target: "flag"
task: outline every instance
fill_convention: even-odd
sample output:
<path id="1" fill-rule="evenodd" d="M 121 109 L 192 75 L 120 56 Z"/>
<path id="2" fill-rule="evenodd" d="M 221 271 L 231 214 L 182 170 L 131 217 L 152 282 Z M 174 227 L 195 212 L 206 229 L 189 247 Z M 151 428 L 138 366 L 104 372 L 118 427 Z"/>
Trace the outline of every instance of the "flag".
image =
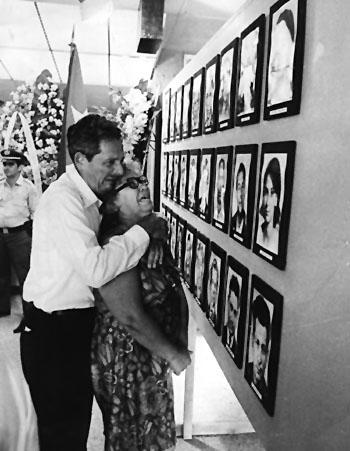
<path id="1" fill-rule="evenodd" d="M 58 160 L 58 176 L 65 172 L 65 167 L 72 162 L 71 161 L 68 151 L 67 144 L 67 131 L 70 126 L 87 114 L 87 103 L 81 71 L 80 63 L 77 49 L 75 44 L 71 44 L 71 54 L 70 58 L 68 79 L 65 96 L 65 109 L 62 130 L 61 142 Z"/>

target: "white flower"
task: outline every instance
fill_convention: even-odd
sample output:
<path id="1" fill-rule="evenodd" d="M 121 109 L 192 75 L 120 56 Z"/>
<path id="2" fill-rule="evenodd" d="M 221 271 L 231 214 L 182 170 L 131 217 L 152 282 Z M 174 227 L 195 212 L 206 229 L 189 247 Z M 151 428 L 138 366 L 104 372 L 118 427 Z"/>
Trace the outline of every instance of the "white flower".
<path id="1" fill-rule="evenodd" d="M 59 119 L 55 119 L 55 123 L 57 127 L 61 127 L 62 125 L 62 121 Z"/>
<path id="2" fill-rule="evenodd" d="M 54 116 L 57 114 L 57 110 L 55 108 L 51 108 L 50 110 L 50 114 Z"/>
<path id="3" fill-rule="evenodd" d="M 40 140 L 36 140 L 36 144 L 40 149 L 43 145 L 43 143 L 42 139 L 38 139 Z"/>
<path id="4" fill-rule="evenodd" d="M 51 116 L 49 116 L 49 122 L 53 122 L 54 120 L 55 119 Z"/>
<path id="5" fill-rule="evenodd" d="M 58 85 L 56 84 L 52 84 L 51 86 L 51 90 L 54 91 L 56 91 L 58 89 Z"/>
<path id="6" fill-rule="evenodd" d="M 49 89 L 49 85 L 46 83 L 44 83 L 42 88 L 45 90 L 48 90 Z"/>
<path id="7" fill-rule="evenodd" d="M 45 93 L 41 94 L 38 98 L 38 100 L 42 103 L 44 103 L 47 99 L 48 98 L 46 94 Z"/>

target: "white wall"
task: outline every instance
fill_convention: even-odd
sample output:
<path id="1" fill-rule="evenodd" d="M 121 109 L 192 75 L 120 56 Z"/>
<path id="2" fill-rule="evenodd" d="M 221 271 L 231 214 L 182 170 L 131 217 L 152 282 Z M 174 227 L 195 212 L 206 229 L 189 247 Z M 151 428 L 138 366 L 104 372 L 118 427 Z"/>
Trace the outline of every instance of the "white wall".
<path id="1" fill-rule="evenodd" d="M 284 296 L 283 322 L 275 414 L 273 418 L 269 417 L 244 379 L 244 373 L 228 361 L 221 359 L 220 363 L 230 383 L 253 425 L 268 450 L 327 451 L 349 449 L 350 437 L 350 188 L 350 30 L 350 2 L 342 0 L 307 0 L 305 52 L 301 110 L 300 115 L 271 121 L 261 121 L 257 124 L 163 145 L 163 150 L 185 149 L 291 140 L 297 141 L 291 215 L 286 267 L 285 271 L 278 270 L 216 229 L 200 220 L 168 200 L 164 200 L 171 208 L 224 248 L 249 269 L 251 273 L 259 276 Z M 262 13 L 268 15 L 274 0 L 251 0 L 218 32 L 168 86 L 174 89 L 180 86 Z"/>

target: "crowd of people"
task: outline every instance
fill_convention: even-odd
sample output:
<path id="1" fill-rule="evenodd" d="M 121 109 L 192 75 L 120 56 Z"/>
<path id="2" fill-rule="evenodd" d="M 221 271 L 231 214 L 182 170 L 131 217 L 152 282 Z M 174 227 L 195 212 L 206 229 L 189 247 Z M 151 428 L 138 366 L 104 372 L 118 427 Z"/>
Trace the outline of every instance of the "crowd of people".
<path id="1" fill-rule="evenodd" d="M 21 152 L 13 149 L 1 151 L 5 177 L 0 184 L 0 315 L 10 314 L 10 267 L 14 266 L 23 296 L 23 320 L 19 326 L 22 367 L 36 412 L 40 450 L 86 450 L 94 393 L 104 418 L 105 450 L 174 450 L 176 440 L 171 373 L 180 374 L 192 361 L 187 346 L 188 309 L 177 269 L 168 247 L 166 221 L 154 212 L 146 179 L 136 162 L 125 164 L 120 131 L 114 123 L 98 115 L 89 114 L 68 129 L 68 150 L 73 163 L 59 179 L 51 184 L 39 200 L 35 186 L 20 175 L 24 160 Z"/>

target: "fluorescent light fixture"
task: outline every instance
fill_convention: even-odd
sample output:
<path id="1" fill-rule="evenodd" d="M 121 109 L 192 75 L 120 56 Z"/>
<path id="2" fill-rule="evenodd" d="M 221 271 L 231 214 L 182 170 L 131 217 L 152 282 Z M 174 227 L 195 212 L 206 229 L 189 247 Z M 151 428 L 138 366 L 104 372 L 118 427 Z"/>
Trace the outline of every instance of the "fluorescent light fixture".
<path id="1" fill-rule="evenodd" d="M 113 0 L 80 0 L 80 6 L 81 16 L 83 21 L 87 21 L 95 23 L 99 23 L 107 21 L 108 17 L 109 19 L 114 9 Z"/>

